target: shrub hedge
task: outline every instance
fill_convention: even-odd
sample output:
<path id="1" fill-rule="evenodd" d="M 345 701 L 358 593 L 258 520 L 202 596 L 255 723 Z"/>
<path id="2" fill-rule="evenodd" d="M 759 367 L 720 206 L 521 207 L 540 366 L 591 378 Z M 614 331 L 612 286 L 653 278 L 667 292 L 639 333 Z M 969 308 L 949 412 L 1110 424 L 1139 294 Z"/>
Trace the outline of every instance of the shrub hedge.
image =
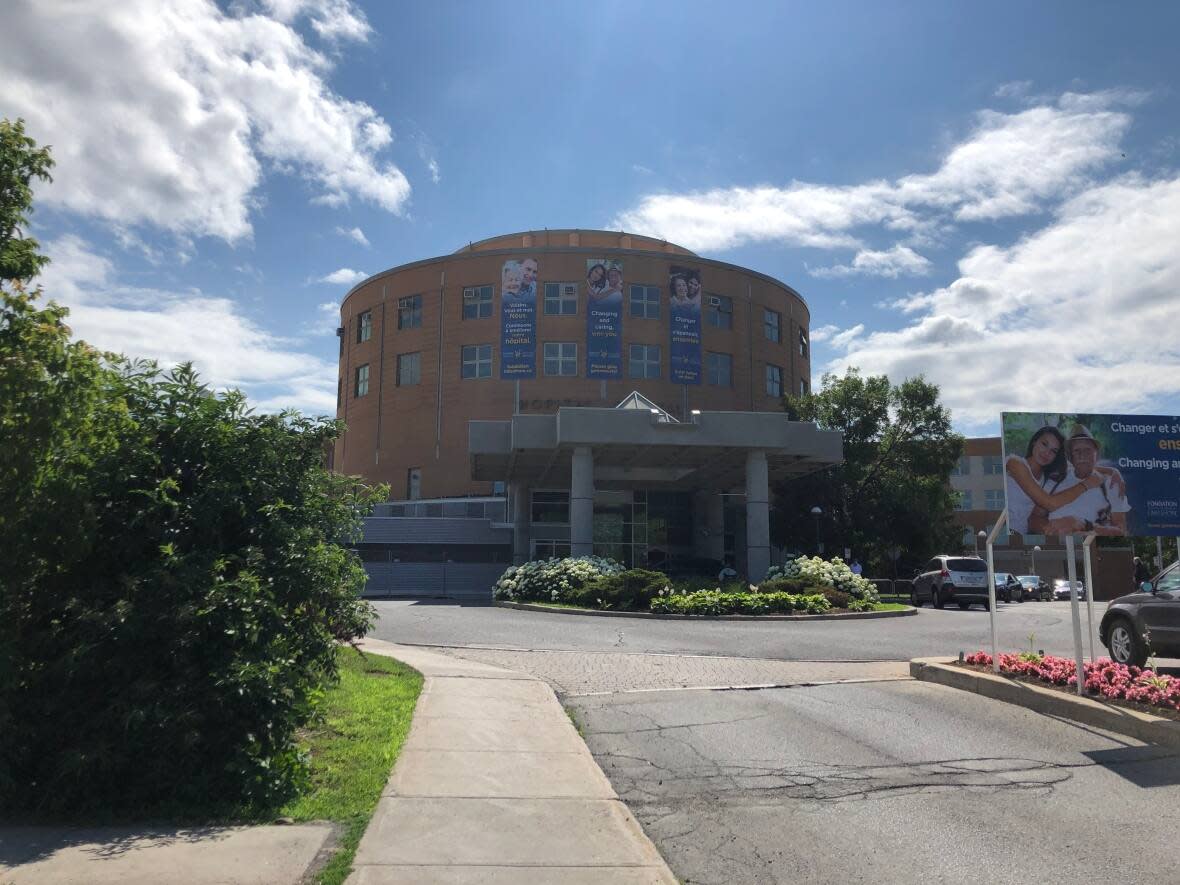
<path id="1" fill-rule="evenodd" d="M 745 614 L 749 615 L 798 613 L 821 614 L 831 610 L 831 605 L 822 594 L 803 595 L 779 592 L 763 593 L 724 593 L 716 591 L 698 591 L 690 594 L 673 593 L 655 597 L 651 603 L 651 611 L 656 613 L 702 615 Z"/>

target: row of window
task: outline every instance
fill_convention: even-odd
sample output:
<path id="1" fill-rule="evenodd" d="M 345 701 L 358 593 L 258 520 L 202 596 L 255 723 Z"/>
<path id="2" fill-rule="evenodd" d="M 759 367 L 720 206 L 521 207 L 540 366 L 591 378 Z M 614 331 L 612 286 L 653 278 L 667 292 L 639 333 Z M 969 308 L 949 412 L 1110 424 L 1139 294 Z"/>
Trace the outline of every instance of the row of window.
<path id="1" fill-rule="evenodd" d="M 1003 489 L 993 490 L 994 489 L 985 490 L 983 510 L 1003 510 L 1005 506 L 1005 494 Z M 969 511 L 975 509 L 972 492 L 968 490 L 958 492 L 954 508 L 959 511 Z"/>
<path id="2" fill-rule="evenodd" d="M 568 316 L 577 314 L 578 287 L 576 283 L 545 283 L 544 314 Z M 630 316 L 647 319 L 658 319 L 660 315 L 660 289 L 654 286 L 632 285 L 630 289 Z M 493 286 L 465 287 L 463 298 L 463 316 L 464 320 L 491 318 L 493 314 Z M 733 305 L 729 296 L 709 295 L 705 308 L 705 323 L 720 329 L 732 329 Z M 398 298 L 397 325 L 398 330 L 418 328 L 422 326 L 422 295 Z M 765 339 L 778 343 L 782 341 L 782 318 L 779 312 L 763 308 L 763 330 Z M 356 341 L 362 343 L 372 339 L 372 310 L 358 314 Z M 799 354 L 805 357 L 809 354 L 806 332 L 799 330 Z"/>
<path id="3" fill-rule="evenodd" d="M 1004 471 L 1002 456 L 997 455 L 982 456 L 982 471 L 984 475 L 1002 475 Z M 971 474 L 971 458 L 963 455 L 951 471 L 951 476 L 965 476 Z"/>
<path id="4" fill-rule="evenodd" d="M 560 377 L 576 377 L 578 373 L 578 344 L 574 342 L 544 342 L 543 347 L 542 369 L 545 376 Z M 628 358 L 628 377 L 635 379 L 659 379 L 661 375 L 661 345 L 630 344 Z M 492 344 L 466 345 L 461 348 L 461 379 L 492 378 Z M 733 358 L 731 354 L 706 352 L 705 381 L 710 386 L 731 387 L 733 382 Z M 395 380 L 396 386 L 411 386 L 421 382 L 421 352 L 397 354 Z M 767 396 L 783 396 L 783 368 L 767 363 L 765 378 Z M 370 365 L 365 364 L 355 368 L 354 395 L 361 398 L 369 393 Z M 807 393 L 807 381 L 800 379 L 800 396 Z"/>

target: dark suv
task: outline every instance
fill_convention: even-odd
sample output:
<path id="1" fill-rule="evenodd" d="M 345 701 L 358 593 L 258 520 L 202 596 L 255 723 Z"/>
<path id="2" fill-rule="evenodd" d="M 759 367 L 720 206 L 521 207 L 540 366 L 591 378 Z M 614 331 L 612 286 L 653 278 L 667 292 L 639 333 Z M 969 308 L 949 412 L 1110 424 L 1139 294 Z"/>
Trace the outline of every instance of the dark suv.
<path id="1" fill-rule="evenodd" d="M 912 581 L 911 604 L 917 607 L 929 600 L 935 608 L 942 609 L 947 602 L 954 602 L 963 610 L 974 604 L 981 604 L 986 610 L 989 606 L 988 577 L 987 564 L 982 558 L 971 556 L 953 556 L 944 554 L 933 558 L 927 565 L 924 571 L 916 575 Z"/>
<path id="2" fill-rule="evenodd" d="M 1168 567 L 1152 579 L 1150 592 L 1136 592 L 1117 598 L 1110 603 L 1100 625 L 1099 636 L 1114 661 L 1123 664 L 1143 666 L 1150 654 L 1165 657 L 1180 657 L 1180 561 Z"/>

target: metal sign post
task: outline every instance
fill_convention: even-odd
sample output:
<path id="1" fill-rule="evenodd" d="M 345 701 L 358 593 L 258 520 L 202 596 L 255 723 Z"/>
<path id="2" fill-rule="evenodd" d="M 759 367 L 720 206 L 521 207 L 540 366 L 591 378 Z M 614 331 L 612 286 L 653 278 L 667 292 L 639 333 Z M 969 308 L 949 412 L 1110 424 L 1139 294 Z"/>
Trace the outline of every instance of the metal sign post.
<path id="1" fill-rule="evenodd" d="M 1084 664 L 1081 632 L 1080 613 L 1077 588 L 1074 534 L 1065 534 L 1065 541 L 1067 560 L 1067 576 L 1070 583 L 1070 594 L 1077 680 L 1077 694 L 1084 695 Z"/>
<path id="2" fill-rule="evenodd" d="M 995 586 L 994 559 L 993 549 L 995 539 L 1006 522 L 1009 514 L 1006 507 L 987 537 L 986 549 L 987 551 L 989 612 L 993 666 L 993 672 L 999 673 L 998 647 L 997 642 L 996 611 L 997 604 Z"/>
<path id="3" fill-rule="evenodd" d="M 1091 552 L 1096 536 L 1092 532 L 1083 543 L 1083 558 L 1085 581 L 1088 636 L 1089 657 L 1092 664 L 1096 660 L 1094 648 L 1093 608 L 1092 604 L 1095 592 L 1092 567 Z"/>

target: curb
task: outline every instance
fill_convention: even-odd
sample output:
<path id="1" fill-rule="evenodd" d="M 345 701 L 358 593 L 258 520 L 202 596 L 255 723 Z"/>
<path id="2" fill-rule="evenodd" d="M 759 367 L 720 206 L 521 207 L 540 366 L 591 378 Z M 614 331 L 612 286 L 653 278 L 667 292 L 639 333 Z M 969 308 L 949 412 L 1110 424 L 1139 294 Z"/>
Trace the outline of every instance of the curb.
<path id="1" fill-rule="evenodd" d="M 871 612 L 857 612 L 830 614 L 790 615 L 773 614 L 767 615 L 692 615 L 563 608 L 527 603 L 521 603 L 494 599 L 492 606 L 544 613 L 580 616 L 703 621 L 725 620 L 750 622 L 771 621 L 812 621 L 835 620 L 876 619 L 911 616 L 917 614 L 917 609 L 910 607 L 902 610 Z"/>
<path id="2" fill-rule="evenodd" d="M 1180 722 L 1131 709 L 1108 704 L 1092 698 L 1065 694 L 1055 690 L 991 673 L 981 673 L 954 666 L 942 658 L 917 658 L 910 661 L 910 674 L 915 679 L 973 692 L 990 698 L 1025 707 L 1040 714 L 1064 718 L 1128 736 L 1152 744 L 1180 748 Z"/>

